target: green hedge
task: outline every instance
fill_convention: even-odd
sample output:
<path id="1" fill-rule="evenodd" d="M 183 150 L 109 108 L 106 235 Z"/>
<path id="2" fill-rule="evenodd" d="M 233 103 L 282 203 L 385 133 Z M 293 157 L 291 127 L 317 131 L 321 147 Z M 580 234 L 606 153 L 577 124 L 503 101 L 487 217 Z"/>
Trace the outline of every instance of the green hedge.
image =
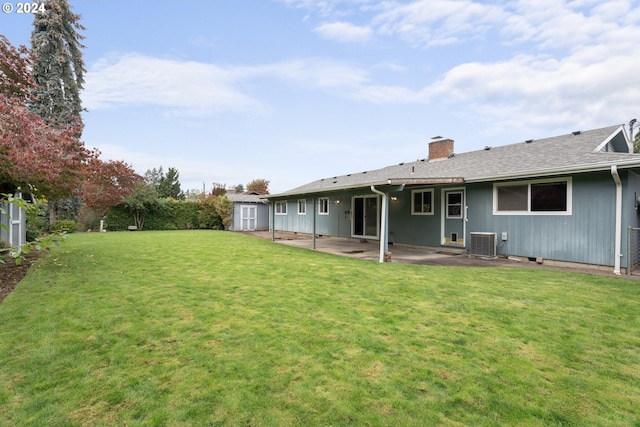
<path id="1" fill-rule="evenodd" d="M 199 228 L 198 219 L 198 214 L 200 207 L 200 202 L 167 199 L 162 201 L 160 209 L 157 211 L 146 215 L 144 223 L 144 230 L 180 230 L 192 228 Z M 135 225 L 134 216 L 120 205 L 111 209 L 107 215 L 106 223 L 107 230 L 112 231 L 124 231 L 130 226 Z"/>

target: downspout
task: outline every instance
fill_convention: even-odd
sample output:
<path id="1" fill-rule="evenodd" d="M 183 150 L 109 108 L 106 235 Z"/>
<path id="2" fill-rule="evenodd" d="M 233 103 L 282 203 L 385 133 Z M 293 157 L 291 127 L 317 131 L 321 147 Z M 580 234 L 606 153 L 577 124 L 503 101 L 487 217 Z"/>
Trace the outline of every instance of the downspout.
<path id="1" fill-rule="evenodd" d="M 616 186 L 616 202 L 615 225 L 615 244 L 614 269 L 613 273 L 616 275 L 621 275 L 620 270 L 621 259 L 622 255 L 621 250 L 622 214 L 622 183 L 616 165 L 611 165 L 611 173 Z"/>
<path id="2" fill-rule="evenodd" d="M 380 240 L 380 247 L 379 262 L 382 263 L 384 262 L 384 255 L 388 250 L 388 246 L 387 225 L 386 227 L 388 212 L 388 194 L 383 192 L 376 189 L 374 185 L 371 185 L 371 191 L 382 196 L 382 204 Z"/>
<path id="3" fill-rule="evenodd" d="M 374 185 L 370 186 L 371 191 L 382 196 L 381 230 L 380 243 L 380 249 L 379 262 L 383 263 L 385 259 L 385 255 L 388 251 L 388 237 L 389 231 L 388 233 L 389 213 L 388 215 L 389 207 L 389 194 L 376 189 Z M 395 188 L 395 189 L 391 191 L 403 191 L 405 187 L 405 184 L 401 184 L 399 188 Z"/>

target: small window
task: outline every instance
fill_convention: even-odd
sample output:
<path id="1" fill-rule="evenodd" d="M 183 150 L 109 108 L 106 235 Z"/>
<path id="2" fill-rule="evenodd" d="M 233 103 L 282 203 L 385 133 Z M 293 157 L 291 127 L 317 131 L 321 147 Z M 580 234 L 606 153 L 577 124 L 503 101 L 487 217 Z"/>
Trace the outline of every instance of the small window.
<path id="1" fill-rule="evenodd" d="M 455 219 L 462 218 L 462 192 L 451 192 L 447 194 L 447 206 L 446 217 L 449 219 Z"/>
<path id="2" fill-rule="evenodd" d="M 318 209 L 318 213 L 321 215 L 328 215 L 329 213 L 329 199 L 327 198 L 320 198 L 319 200 Z"/>
<path id="3" fill-rule="evenodd" d="M 301 215 L 305 215 L 306 213 L 306 200 L 302 199 L 300 200 L 298 200 L 298 214 Z"/>
<path id="4" fill-rule="evenodd" d="M 275 204 L 275 211 L 276 215 L 286 215 L 287 213 L 287 202 L 285 201 L 277 201 Z"/>
<path id="5" fill-rule="evenodd" d="M 412 215 L 433 215 L 433 188 L 428 190 L 416 190 L 412 191 L 412 202 L 411 211 Z"/>

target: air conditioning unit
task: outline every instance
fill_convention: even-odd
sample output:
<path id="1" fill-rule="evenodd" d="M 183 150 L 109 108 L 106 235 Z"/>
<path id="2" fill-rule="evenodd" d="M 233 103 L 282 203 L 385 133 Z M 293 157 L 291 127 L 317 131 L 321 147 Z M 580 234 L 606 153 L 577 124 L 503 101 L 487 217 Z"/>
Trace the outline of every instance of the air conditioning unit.
<path id="1" fill-rule="evenodd" d="M 487 257 L 494 258 L 498 255 L 496 253 L 497 241 L 496 233 L 486 232 L 471 232 L 471 246 L 470 255 L 472 256 Z"/>

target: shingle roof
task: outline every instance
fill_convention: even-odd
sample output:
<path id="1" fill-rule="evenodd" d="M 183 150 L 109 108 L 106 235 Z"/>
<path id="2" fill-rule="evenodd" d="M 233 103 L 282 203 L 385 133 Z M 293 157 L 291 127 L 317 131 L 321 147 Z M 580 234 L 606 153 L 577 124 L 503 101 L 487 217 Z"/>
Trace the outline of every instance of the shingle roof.
<path id="1" fill-rule="evenodd" d="M 311 182 L 283 193 L 272 195 L 268 198 L 318 193 L 387 184 L 433 184 L 447 182 L 470 182 L 493 181 L 512 178 L 555 175 L 566 173 L 608 169 L 613 165 L 625 167 L 640 167 L 640 155 L 627 153 L 596 151 L 600 146 L 611 140 L 621 141 L 626 149 L 626 139 L 623 125 L 617 125 L 604 128 L 558 136 L 458 154 L 448 158 L 430 161 L 426 159 L 394 165 L 375 170 L 322 179 Z"/>
<path id="2" fill-rule="evenodd" d="M 242 193 L 238 194 L 227 194 L 227 196 L 232 202 L 247 203 L 264 203 L 264 201 L 260 195 L 254 194 L 249 194 Z"/>

